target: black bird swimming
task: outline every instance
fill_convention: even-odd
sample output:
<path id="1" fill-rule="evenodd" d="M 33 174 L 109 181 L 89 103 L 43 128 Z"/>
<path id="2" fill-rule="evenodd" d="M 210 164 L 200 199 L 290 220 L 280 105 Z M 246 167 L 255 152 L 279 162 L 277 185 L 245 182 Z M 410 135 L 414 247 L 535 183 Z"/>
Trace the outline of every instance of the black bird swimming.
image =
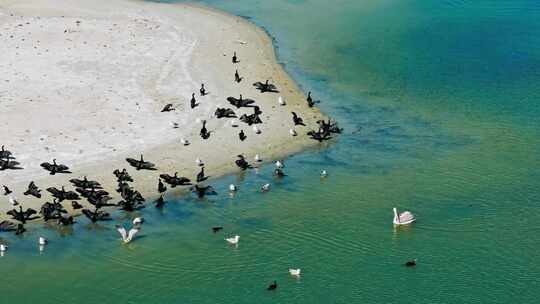
<path id="1" fill-rule="evenodd" d="M 72 201 L 72 207 L 75 211 L 76 210 L 83 208 L 83 206 L 77 202 L 76 201 Z"/>
<path id="2" fill-rule="evenodd" d="M 267 289 L 268 290 L 270 291 L 275 290 L 277 289 L 278 285 L 276 281 L 272 281 L 274 282 L 268 286 Z"/>
<path id="3" fill-rule="evenodd" d="M 236 165 L 243 170 L 245 170 L 253 167 L 246 161 L 244 156 L 242 155 L 237 155 L 238 159 L 235 162 Z"/>
<path id="4" fill-rule="evenodd" d="M 12 219 L 14 219 L 24 224 L 28 221 L 31 220 L 39 218 L 39 216 L 32 216 L 38 213 L 33 209 L 29 208 L 25 210 L 23 210 L 21 206 L 19 206 L 19 210 L 15 209 L 13 209 L 7 212 L 8 215 L 12 216 Z"/>
<path id="5" fill-rule="evenodd" d="M 253 83 L 253 87 L 254 86 L 262 93 L 269 92 L 278 93 L 279 91 L 275 85 L 269 83 L 269 79 L 264 82 L 266 83 L 258 82 Z"/>
<path id="6" fill-rule="evenodd" d="M 247 137 L 242 129 L 239 133 L 239 139 L 242 141 L 244 141 Z"/>
<path id="7" fill-rule="evenodd" d="M 274 176 L 279 177 L 277 178 L 281 178 L 287 176 L 282 169 L 278 168 L 277 167 L 274 171 Z"/>
<path id="8" fill-rule="evenodd" d="M 71 179 L 69 180 L 75 187 L 87 189 L 91 188 L 94 189 L 100 189 L 102 188 L 99 182 L 95 181 L 88 180 L 86 176 L 84 176 L 82 180 L 80 179 Z"/>
<path id="9" fill-rule="evenodd" d="M 238 59 L 236 52 L 234 52 L 232 59 L 232 63 L 235 64 L 240 62 Z"/>
<path id="10" fill-rule="evenodd" d="M 66 191 L 64 187 L 62 185 L 61 189 L 57 189 L 56 187 L 50 187 L 46 189 L 46 190 L 52 194 L 52 196 L 56 198 L 61 202 L 64 200 L 78 200 L 80 199 L 79 195 L 75 192 L 71 191 Z"/>
<path id="11" fill-rule="evenodd" d="M 199 105 L 199 104 L 196 103 L 195 94 L 196 93 L 192 93 L 192 97 L 190 101 L 190 105 L 191 109 L 193 109 Z"/>
<path id="12" fill-rule="evenodd" d="M 237 117 L 235 113 L 232 109 L 228 108 L 217 108 L 214 114 L 218 119 L 223 118 L 235 118 Z"/>
<path id="13" fill-rule="evenodd" d="M 216 227 L 212 227 L 213 234 L 214 233 L 216 233 L 223 229 L 223 227 L 219 226 L 214 226 Z"/>
<path id="14" fill-rule="evenodd" d="M 27 195 L 31 195 L 37 198 L 41 198 L 41 190 L 37 187 L 33 181 L 31 181 L 28 186 L 28 189 L 22 194 Z"/>
<path id="15" fill-rule="evenodd" d="M 305 126 L 305 125 L 302 118 L 298 116 L 295 112 L 291 112 L 293 116 L 293 121 L 295 126 L 298 125 L 300 125 Z"/>
<path id="16" fill-rule="evenodd" d="M 239 75 L 238 70 L 236 70 L 235 73 L 235 82 L 239 83 L 243 80 L 242 79 Z"/>
<path id="17" fill-rule="evenodd" d="M 208 139 L 210 136 L 211 132 L 207 130 L 206 125 L 206 120 L 204 120 L 202 121 L 203 125 L 200 131 L 200 134 L 201 138 L 206 139 Z"/>
<path id="18" fill-rule="evenodd" d="M 45 163 L 40 164 L 41 167 L 50 172 L 50 175 L 54 175 L 57 173 L 72 173 L 69 171 L 69 167 L 65 166 L 66 165 L 58 164 L 56 163 L 56 159 L 53 159 L 53 163 L 43 162 Z"/>
<path id="19" fill-rule="evenodd" d="M 3 185 L 4 195 L 6 196 L 12 193 L 12 192 L 7 186 Z"/>
<path id="20" fill-rule="evenodd" d="M 125 168 L 121 171 L 117 169 L 113 171 L 113 174 L 117 177 L 117 181 L 120 182 L 133 182 L 133 180 Z"/>
<path id="21" fill-rule="evenodd" d="M 166 201 L 164 199 L 162 194 L 159 198 L 154 201 L 155 207 L 157 208 L 161 208 L 165 205 Z"/>
<path id="22" fill-rule="evenodd" d="M 155 164 L 150 162 L 144 161 L 143 156 L 141 153 L 140 158 L 141 159 L 137 160 L 132 158 L 126 158 L 126 161 L 133 167 L 137 169 L 135 170 L 157 170 L 157 168 L 155 168 Z"/>
<path id="23" fill-rule="evenodd" d="M 207 93 L 203 82 L 201 85 L 200 91 L 200 95 L 202 96 L 205 96 Z"/>
<path id="24" fill-rule="evenodd" d="M 199 199 L 204 198 L 205 195 L 217 195 L 217 193 L 213 188 L 213 187 L 209 185 L 207 186 L 202 186 L 196 185 L 191 188 L 191 191 L 196 194 Z"/>
<path id="25" fill-rule="evenodd" d="M 109 213 L 97 209 L 94 211 L 92 211 L 88 209 L 83 209 L 82 212 L 92 223 L 94 223 L 98 221 L 105 221 L 112 220 L 112 219 L 109 214 Z"/>
<path id="26" fill-rule="evenodd" d="M 407 261 L 404 265 L 407 267 L 412 267 L 416 266 L 417 262 L 417 259 L 414 259 L 410 261 Z"/>
<path id="27" fill-rule="evenodd" d="M 205 176 L 204 169 L 204 167 L 201 167 L 201 169 L 199 173 L 198 173 L 196 177 L 197 183 L 207 180 L 208 178 L 209 177 Z"/>
<path id="28" fill-rule="evenodd" d="M 0 223 L 0 232 L 4 232 L 15 231 L 16 229 L 16 225 L 12 222 L 5 220 L 1 222 Z"/>
<path id="29" fill-rule="evenodd" d="M 158 179 L 158 191 L 159 193 L 163 193 L 166 192 L 167 188 L 166 187 L 161 180 L 162 179 Z"/>
<path id="30" fill-rule="evenodd" d="M 168 174 L 161 174 L 160 177 L 162 179 L 173 188 L 177 186 L 179 186 L 192 185 L 190 179 L 189 179 L 185 177 L 178 177 L 178 172 L 174 172 L 174 176 L 172 176 Z"/>
<path id="31" fill-rule="evenodd" d="M 161 111 L 162 112 L 168 112 L 173 111 L 176 109 L 172 106 L 174 105 L 172 104 L 169 103 L 168 105 L 167 103 Z"/>
<path id="32" fill-rule="evenodd" d="M 243 94 L 240 94 L 240 98 L 238 99 L 234 97 L 227 97 L 227 100 L 229 103 L 237 108 L 246 107 L 252 107 L 251 105 L 256 102 L 252 99 L 244 99 L 242 95 Z"/>

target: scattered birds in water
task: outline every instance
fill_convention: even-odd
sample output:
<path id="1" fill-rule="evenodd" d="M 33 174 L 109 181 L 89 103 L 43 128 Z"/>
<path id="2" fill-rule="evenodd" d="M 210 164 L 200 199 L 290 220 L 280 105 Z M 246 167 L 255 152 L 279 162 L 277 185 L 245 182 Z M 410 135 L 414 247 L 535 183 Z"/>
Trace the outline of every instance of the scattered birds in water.
<path id="1" fill-rule="evenodd" d="M 4 244 L 0 244 L 0 252 L 6 252 L 8 248 L 8 246 Z"/>
<path id="2" fill-rule="evenodd" d="M 226 238 L 225 239 L 229 244 L 233 245 L 237 245 L 239 242 L 240 236 L 236 235 L 234 237 Z"/>
<path id="3" fill-rule="evenodd" d="M 156 208 L 163 208 L 166 202 L 163 197 L 163 195 L 160 195 L 160 197 L 154 201 L 154 204 Z"/>
<path id="4" fill-rule="evenodd" d="M 287 176 L 281 168 L 276 168 L 274 171 L 274 176 L 279 177 L 277 178 L 282 178 L 286 176 Z"/>
<path id="5" fill-rule="evenodd" d="M 297 269 L 289 269 L 289 272 L 291 276 L 300 277 L 301 271 L 301 269 L 299 268 Z"/>
<path id="6" fill-rule="evenodd" d="M 201 199 L 203 198 L 207 195 L 217 195 L 217 193 L 212 186 L 208 185 L 209 186 L 202 186 L 197 184 L 191 188 L 191 191 L 196 194 L 199 199 Z"/>
<path id="7" fill-rule="evenodd" d="M 270 284 L 267 288 L 268 291 L 272 291 L 277 289 L 278 287 L 277 281 L 274 280 L 272 284 Z"/>
<path id="8" fill-rule="evenodd" d="M 284 162 L 279 160 L 275 161 L 275 167 L 279 169 L 285 168 L 284 167 Z"/>
<path id="9" fill-rule="evenodd" d="M 40 236 L 38 240 L 38 244 L 41 245 L 46 245 L 48 244 L 48 240 L 45 238 Z"/>

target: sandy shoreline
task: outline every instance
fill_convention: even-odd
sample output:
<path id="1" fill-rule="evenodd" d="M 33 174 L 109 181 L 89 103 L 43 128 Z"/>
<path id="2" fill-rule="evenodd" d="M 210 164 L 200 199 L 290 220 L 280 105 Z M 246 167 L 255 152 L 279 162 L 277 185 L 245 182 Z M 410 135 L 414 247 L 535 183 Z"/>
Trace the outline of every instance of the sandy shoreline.
<path id="1" fill-rule="evenodd" d="M 305 135 L 324 116 L 316 109 L 307 108 L 304 95 L 276 61 L 271 39 L 264 31 L 244 19 L 199 6 L 180 4 L 160 4 L 135 1 L 9 1 L 0 1 L 1 50 L 0 67 L 4 74 L 0 77 L 1 143 L 14 153 L 24 170 L 0 171 L 0 184 L 8 185 L 24 207 L 36 208 L 52 198 L 44 189 L 50 186 L 72 188 L 67 180 L 85 175 L 101 182 L 117 201 L 114 169 L 127 168 L 136 181 L 132 185 L 149 200 L 157 195 L 158 174 L 179 172 L 182 176 L 194 178 L 199 169 L 194 160 L 199 156 L 205 163 L 208 174 L 214 177 L 237 171 L 234 161 L 237 154 L 244 154 L 251 163 L 255 154 L 260 154 L 265 161 L 281 158 L 317 144 Z M 251 127 L 241 122 L 237 128 L 230 127 L 230 119 L 217 119 L 211 116 L 217 107 L 233 108 L 237 114 L 251 114 L 252 109 L 236 109 L 227 103 L 226 97 L 240 95 L 255 99 L 263 112 L 260 136 L 256 135 Z M 157 171 L 137 171 L 126 164 L 125 157 L 137 158 L 142 153 L 159 167 Z M 51 176 L 38 165 L 54 158 L 70 167 L 72 174 Z M 260 93 L 252 86 L 253 82 L 267 79 L 278 86 L 280 93 Z M 298 136 L 292 137 L 288 132 L 293 126 L 291 111 L 296 111 L 304 120 L 308 127 L 297 127 Z M 31 179 L 43 190 L 41 199 L 22 195 Z M 198 135 L 201 125 L 196 118 L 208 120 L 208 128 L 214 132 L 208 140 L 202 140 Z M 5 197 L 1 195 L 0 218 L 11 208 Z M 193 92 L 201 105 L 190 110 L 189 101 Z M 172 102 L 177 111 L 161 113 L 161 107 Z M 197 91 L 204 82 L 210 94 L 201 98 Z M 233 65 L 230 59 L 234 50 L 238 53 L 240 64 Z M 236 67 L 244 80 L 238 84 L 233 81 Z M 237 136 L 242 128 L 248 138 L 242 142 Z M 286 107 L 278 105 L 279 95 L 287 101 Z M 192 144 L 184 147 L 179 138 L 187 138 Z M 172 129 L 171 122 L 176 122 L 180 128 Z"/>

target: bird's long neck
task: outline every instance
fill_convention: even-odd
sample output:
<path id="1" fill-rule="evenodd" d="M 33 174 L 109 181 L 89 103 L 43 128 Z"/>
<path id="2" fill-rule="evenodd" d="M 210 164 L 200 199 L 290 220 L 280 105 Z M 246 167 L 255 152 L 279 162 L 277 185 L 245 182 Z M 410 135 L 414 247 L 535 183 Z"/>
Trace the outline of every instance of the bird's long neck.
<path id="1" fill-rule="evenodd" d="M 399 221 L 399 216 L 396 208 L 393 208 L 394 216 L 394 221 L 395 221 L 399 222 L 400 220 Z"/>

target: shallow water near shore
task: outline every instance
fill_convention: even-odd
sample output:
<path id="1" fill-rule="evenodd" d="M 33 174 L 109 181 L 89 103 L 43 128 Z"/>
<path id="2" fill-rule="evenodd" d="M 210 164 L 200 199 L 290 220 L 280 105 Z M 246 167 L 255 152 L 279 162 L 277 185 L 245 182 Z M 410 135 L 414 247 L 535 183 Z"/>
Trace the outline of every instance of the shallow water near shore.
<path id="1" fill-rule="evenodd" d="M 70 232 L 40 225 L 32 226 L 23 238 L 0 234 L 12 246 L 0 260 L 2 303 L 59 303 L 420 303 L 535 303 L 540 294 L 538 290 L 540 269 L 538 212 L 540 197 L 540 120 L 540 71 L 540 5 L 534 1 L 382 1 L 344 1 L 332 6 L 327 1 L 208 1 L 204 4 L 249 18 L 274 36 L 279 59 L 303 89 L 312 90 L 323 111 L 338 120 L 346 132 L 336 142 L 292 157 L 286 161 L 286 179 L 274 180 L 271 165 L 257 171 L 231 175 L 213 182 L 219 195 L 200 201 L 194 198 L 168 197 L 169 203 L 161 212 L 150 206 L 140 212 L 147 221 L 139 239 L 127 246 L 121 245 L 113 225 L 123 220 L 119 212 L 115 221 L 92 226 L 83 218 Z M 414 211 L 419 221 L 411 227 L 396 229 L 391 224 L 393 206 Z M 236 234 L 242 236 L 238 248 L 229 247 L 222 238 Z M 50 243 L 41 254 L 36 244 L 38 235 L 48 236 Z M 303 269 L 300 280 L 288 276 L 289 267 Z M 239 184 L 240 191 L 231 198 L 226 187 L 231 183 Z M 418 266 L 413 269 L 400 266 L 407 260 L 418 257 Z M 275 279 L 280 286 L 276 292 L 266 292 L 265 287 Z M 269 193 L 258 192 L 260 185 L 269 182 L 273 185 Z M 214 235 L 209 227 L 222 224 L 225 230 Z M 330 172 L 327 179 L 318 178 L 321 168 Z"/>

